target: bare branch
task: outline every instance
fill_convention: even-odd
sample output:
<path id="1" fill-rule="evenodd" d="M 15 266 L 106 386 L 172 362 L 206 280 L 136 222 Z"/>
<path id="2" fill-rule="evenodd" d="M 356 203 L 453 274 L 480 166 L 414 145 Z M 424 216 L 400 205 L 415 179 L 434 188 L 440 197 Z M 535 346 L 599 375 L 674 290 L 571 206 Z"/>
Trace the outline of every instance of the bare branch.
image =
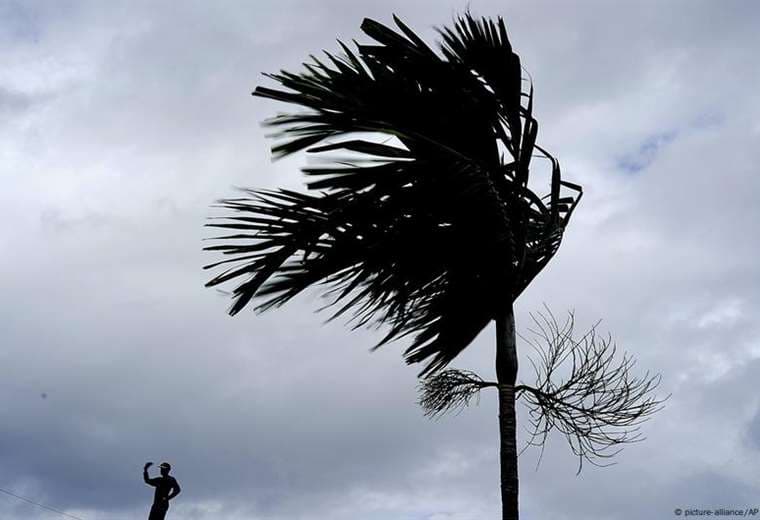
<path id="1" fill-rule="evenodd" d="M 611 464 L 601 462 L 612 457 L 622 449 L 621 444 L 642 441 L 638 426 L 660 409 L 669 396 L 659 400 L 653 395 L 660 382 L 660 375 L 650 376 L 648 371 L 641 377 L 631 376 L 631 370 L 635 365 L 635 360 L 624 352 L 621 360 L 611 336 L 601 337 L 596 332 L 597 324 L 578 340 L 573 337 L 575 321 L 572 311 L 562 326 L 547 307 L 545 313 L 531 314 L 534 327 L 530 329 L 532 339 L 522 337 L 537 351 L 538 361 L 531 360 L 536 380 L 535 386 L 517 385 L 516 394 L 524 396 L 528 404 L 532 430 L 528 445 L 544 447 L 549 432 L 556 429 L 565 436 L 574 454 L 579 457 L 578 475 L 585 460 L 600 467 Z M 556 377 L 563 368 L 570 371 L 565 379 Z"/>
<path id="2" fill-rule="evenodd" d="M 472 372 L 454 369 L 448 369 L 421 380 L 418 386 L 420 397 L 418 402 L 423 409 L 426 416 L 431 417 L 439 416 L 453 409 L 461 409 L 468 405 L 471 398 L 479 393 L 480 389 L 490 386 L 496 386 L 496 383 L 484 381 L 476 374 Z"/>

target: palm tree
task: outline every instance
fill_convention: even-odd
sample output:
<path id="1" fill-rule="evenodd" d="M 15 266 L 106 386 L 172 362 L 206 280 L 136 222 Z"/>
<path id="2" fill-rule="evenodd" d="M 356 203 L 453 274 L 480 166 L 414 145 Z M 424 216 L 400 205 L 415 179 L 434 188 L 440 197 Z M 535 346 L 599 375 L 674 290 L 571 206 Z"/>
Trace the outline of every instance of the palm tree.
<path id="1" fill-rule="evenodd" d="M 235 231 L 207 249 L 221 252 L 229 257 L 205 268 L 227 267 L 206 286 L 237 280 L 231 314 L 237 314 L 256 296 L 258 312 L 282 305 L 307 288 L 320 283 L 335 309 L 331 319 L 349 311 L 354 327 L 380 322 L 387 326 L 387 333 L 374 348 L 409 335 L 412 339 L 404 353 L 407 363 L 426 362 L 419 377 L 427 377 L 446 367 L 494 319 L 496 323 L 496 371 L 499 397 L 501 484 L 503 519 L 518 519 L 518 488 L 515 404 L 517 360 L 513 303 L 557 252 L 567 223 L 582 194 L 580 186 L 561 180 L 559 163 L 536 143 L 538 126 L 533 114 L 533 85 L 524 88 L 520 58 L 512 50 L 503 20 L 476 19 L 469 12 L 441 30 L 440 56 L 394 15 L 400 33 L 367 18 L 360 28 L 378 43 L 358 46 L 356 54 L 339 41 L 344 54 L 312 59 L 303 72 L 266 74 L 284 88 L 257 87 L 253 95 L 299 105 L 306 110 L 277 116 L 265 122 L 280 140 L 272 149 L 275 159 L 304 150 L 316 154 L 339 151 L 344 155 L 318 166 L 304 167 L 311 192 L 247 190 L 243 197 L 219 201 L 229 214 L 207 225 Z M 546 193 L 541 196 L 529 188 L 531 158 L 546 158 L 550 171 Z"/>

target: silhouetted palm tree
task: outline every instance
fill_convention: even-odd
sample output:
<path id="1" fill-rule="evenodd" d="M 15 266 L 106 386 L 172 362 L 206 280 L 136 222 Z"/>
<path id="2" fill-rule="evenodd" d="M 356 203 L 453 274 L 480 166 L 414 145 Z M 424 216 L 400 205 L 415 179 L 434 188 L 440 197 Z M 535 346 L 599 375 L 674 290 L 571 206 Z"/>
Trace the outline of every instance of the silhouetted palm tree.
<path id="1" fill-rule="evenodd" d="M 266 122 L 282 140 L 271 149 L 276 158 L 304 150 L 314 154 L 342 150 L 344 157 L 321 166 L 303 168 L 311 194 L 286 190 L 248 191 L 246 197 L 222 200 L 220 206 L 233 212 L 210 226 L 238 230 L 207 250 L 221 251 L 232 258 L 205 267 L 233 264 L 209 282 L 208 287 L 239 279 L 230 313 L 235 315 L 255 297 L 263 298 L 255 309 L 264 310 L 283 304 L 308 287 L 321 283 L 337 308 L 334 317 L 350 311 L 356 327 L 372 322 L 387 323 L 388 333 L 375 347 L 405 336 L 413 337 L 405 353 L 407 363 L 427 362 L 419 376 L 428 376 L 443 368 L 463 350 L 492 319 L 497 325 L 496 369 L 499 392 L 503 518 L 516 519 L 518 490 L 515 410 L 516 352 L 513 303 L 555 254 L 571 214 L 581 196 L 580 186 L 561 180 L 559 163 L 536 143 L 538 125 L 533 116 L 533 86 L 524 89 L 519 57 L 512 51 L 503 20 L 477 20 L 467 13 L 450 28 L 441 29 L 441 57 L 394 15 L 400 33 L 366 18 L 360 28 L 378 44 L 357 46 L 358 54 L 339 42 L 345 54 L 305 63 L 306 72 L 267 74 L 286 90 L 258 87 L 253 94 L 302 106 L 306 111 L 279 115 Z M 541 196 L 528 187 L 532 157 L 547 158 L 550 171 L 545 194 Z M 382 135 L 385 142 L 356 133 Z"/>

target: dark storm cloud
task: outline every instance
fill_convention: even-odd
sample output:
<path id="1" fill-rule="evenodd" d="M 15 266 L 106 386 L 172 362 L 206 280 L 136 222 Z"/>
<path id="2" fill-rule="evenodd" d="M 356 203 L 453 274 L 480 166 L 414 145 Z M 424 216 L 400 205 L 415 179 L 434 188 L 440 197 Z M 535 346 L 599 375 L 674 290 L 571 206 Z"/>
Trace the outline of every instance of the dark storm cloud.
<path id="1" fill-rule="evenodd" d="M 358 28 L 364 15 L 389 23 L 393 11 L 426 38 L 465 6 L 455 3 L 282 2 L 230 3 L 211 11 L 205 3 L 161 4 L 2 4 L 3 75 L 0 79 L 0 113 L 13 116 L 1 124 L 4 223 L 0 260 L 0 486 L 86 518 L 124 519 L 144 515 L 150 493 L 139 477 L 144 461 L 171 460 L 183 488 L 172 513 L 183 518 L 352 519 L 477 519 L 495 517 L 499 506 L 495 398 L 486 393 L 478 406 L 435 423 L 424 419 L 415 404 L 415 367 L 404 367 L 397 344 L 369 354 L 376 332 L 350 331 L 311 312 L 322 303 L 313 293 L 269 315 L 224 316 L 229 300 L 202 286 L 209 276 L 199 268 L 213 259 L 200 251 L 209 204 L 238 185 L 301 187 L 298 158 L 271 164 L 260 120 L 286 108 L 249 96 L 265 72 L 296 68 L 313 52 L 338 49 L 334 39 L 367 41 Z M 471 2 L 475 14 L 505 15 L 514 45 L 534 79 L 542 142 L 561 159 L 566 178 L 585 184 L 586 194 L 558 255 L 517 303 L 518 329 L 545 301 L 558 313 L 573 307 L 582 325 L 604 318 L 603 326 L 646 367 L 663 373 L 663 393 L 674 393 L 665 410 L 644 428 L 648 441 L 626 448 L 613 468 L 588 468 L 576 479 L 576 462 L 560 437 L 552 437 L 538 472 L 535 450 L 521 456 L 521 504 L 525 517 L 630 519 L 671 515 L 674 507 L 743 505 L 756 489 L 758 401 L 753 390 L 760 344 L 756 232 L 760 105 L 755 97 L 758 6 L 741 2 L 531 3 Z M 489 327 L 453 365 L 493 376 L 493 332 Z M 0 495 L 0 518 L 49 519 L 51 514 Z"/>
<path id="2" fill-rule="evenodd" d="M 22 112 L 31 106 L 34 100 L 29 96 L 4 88 L 0 88 L 0 114 L 5 117 L 12 116 L 17 113 Z"/>

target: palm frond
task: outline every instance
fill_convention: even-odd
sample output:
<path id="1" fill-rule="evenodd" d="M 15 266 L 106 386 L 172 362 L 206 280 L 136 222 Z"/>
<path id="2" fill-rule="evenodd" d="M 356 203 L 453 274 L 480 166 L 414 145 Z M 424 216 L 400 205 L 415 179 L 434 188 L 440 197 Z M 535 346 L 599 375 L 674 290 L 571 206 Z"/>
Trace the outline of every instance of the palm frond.
<path id="1" fill-rule="evenodd" d="M 248 190 L 243 197 L 219 201 L 227 215 L 207 224 L 214 228 L 235 230 L 235 234 L 217 237 L 222 244 L 205 248 L 223 254 L 225 259 L 205 267 L 229 266 L 206 284 L 212 286 L 239 279 L 230 313 L 236 314 L 256 298 L 260 312 L 283 304 L 307 288 L 319 284 L 336 308 L 333 317 L 350 312 L 355 326 L 381 322 L 389 327 L 381 343 L 412 335 L 404 356 L 409 363 L 427 361 L 422 375 L 440 370 L 459 354 L 491 320 L 500 301 L 516 298 L 549 261 L 559 246 L 565 226 L 580 197 L 581 187 L 561 180 L 558 162 L 536 144 L 537 124 L 532 115 L 532 90 L 522 93 L 520 61 L 509 42 L 503 20 L 475 20 L 468 12 L 451 27 L 440 30 L 443 39 L 440 56 L 394 16 L 399 33 L 373 20 L 364 20 L 362 30 L 377 43 L 357 46 L 355 53 L 339 41 L 343 54 L 312 59 L 301 73 L 281 72 L 267 76 L 280 84 L 281 88 L 257 87 L 255 95 L 301 106 L 305 111 L 279 115 L 264 122 L 275 130 L 274 158 L 302 151 L 327 156 L 336 151 L 350 156 L 323 166 L 302 168 L 312 193 Z M 528 189 L 529 165 L 535 148 L 549 158 L 554 169 L 545 199 Z M 384 137 L 382 143 L 365 136 L 368 132 Z M 499 142 L 511 157 L 501 157 Z"/>

